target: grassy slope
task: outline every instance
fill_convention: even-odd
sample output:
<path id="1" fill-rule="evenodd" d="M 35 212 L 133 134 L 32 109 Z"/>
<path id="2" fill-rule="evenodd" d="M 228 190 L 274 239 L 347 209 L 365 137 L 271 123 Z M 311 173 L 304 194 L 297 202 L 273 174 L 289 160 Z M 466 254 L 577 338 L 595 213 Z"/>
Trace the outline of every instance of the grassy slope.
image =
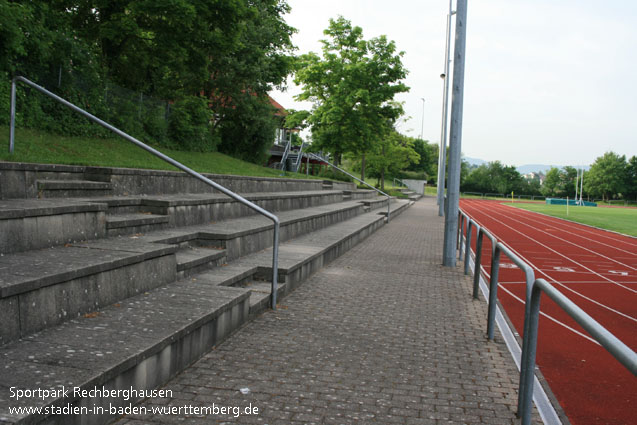
<path id="1" fill-rule="evenodd" d="M 61 136 L 48 134 L 36 130 L 16 129 L 15 151 L 13 155 L 8 154 L 9 136 L 9 128 L 0 126 L 0 160 L 33 163 L 49 163 L 73 165 L 84 165 L 171 170 L 176 170 L 172 166 L 129 142 L 121 138 L 105 139 Z M 158 148 L 161 152 L 199 172 L 209 173 L 243 175 L 267 177 L 280 177 L 280 171 L 242 161 L 220 153 L 207 153 L 180 151 Z M 285 177 L 298 178 L 307 178 L 305 174 L 287 173 Z"/>
<path id="2" fill-rule="evenodd" d="M 610 230 L 633 236 L 637 236 L 637 208 L 614 208 L 592 207 L 579 207 L 569 206 L 569 216 L 566 215 L 566 205 L 549 205 L 537 203 L 515 203 L 510 205 L 532 211 L 538 212 L 576 222 Z"/>

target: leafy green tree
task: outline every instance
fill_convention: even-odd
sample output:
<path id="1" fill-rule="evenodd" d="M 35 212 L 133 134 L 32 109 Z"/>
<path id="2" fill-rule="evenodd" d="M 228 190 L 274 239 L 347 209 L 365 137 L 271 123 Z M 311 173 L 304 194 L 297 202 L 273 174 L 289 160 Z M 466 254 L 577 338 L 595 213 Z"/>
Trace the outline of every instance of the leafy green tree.
<path id="1" fill-rule="evenodd" d="M 575 186 L 577 180 L 578 172 L 574 167 L 569 166 L 565 166 L 560 172 L 559 177 L 560 181 L 559 186 L 561 190 L 561 196 L 567 196 L 571 198 L 575 196 L 576 191 Z"/>
<path id="2" fill-rule="evenodd" d="M 410 164 L 407 168 L 408 171 L 422 171 L 426 175 L 426 179 L 430 182 L 435 183 L 437 177 L 438 165 L 438 145 L 428 143 L 428 141 L 420 139 L 412 139 L 413 143 L 413 149 L 419 154 L 420 158 L 417 162 Z"/>
<path id="3" fill-rule="evenodd" d="M 27 2 L 0 0 L 0 75 L 6 81 L 14 74 L 23 74 L 66 98 L 143 139 L 160 137 L 162 128 L 180 148 L 208 150 L 217 146 L 246 158 L 259 158 L 273 137 L 272 111 L 267 102 L 267 91 L 283 83 L 292 70 L 293 61 L 291 35 L 295 31 L 283 19 L 289 8 L 286 0 L 31 0 Z M 84 119 L 48 99 L 40 100 L 36 95 L 24 98 L 22 88 L 18 95 L 24 112 L 18 111 L 18 124 L 80 135 L 89 130 Z M 132 99 L 106 103 L 105 99 L 112 82 L 130 91 L 135 98 L 153 97 L 172 104 L 173 115 L 159 113 L 147 122 L 140 122 L 139 103 Z M 8 108 L 8 86 L 1 84 L 0 89 L 0 112 Z"/>
<path id="4" fill-rule="evenodd" d="M 626 175 L 627 167 L 625 155 L 620 156 L 612 151 L 608 151 L 603 156 L 596 158 L 595 162 L 591 167 L 588 173 L 585 173 L 584 180 L 584 186 L 585 192 L 595 197 L 601 196 L 603 200 L 609 200 L 616 197 L 625 191 Z"/>
<path id="5" fill-rule="evenodd" d="M 517 170 L 512 166 L 506 166 L 498 161 L 494 161 L 480 166 L 472 170 L 467 176 L 461 186 L 463 191 L 472 191 L 486 193 L 494 193 L 507 194 L 511 192 L 522 193 L 526 192 L 526 185 L 523 179 Z"/>
<path id="6" fill-rule="evenodd" d="M 625 182 L 626 190 L 626 199 L 637 199 L 637 156 L 632 156 L 628 161 L 626 168 L 626 184 Z"/>
<path id="7" fill-rule="evenodd" d="M 392 133 L 375 146 L 375 148 L 368 156 L 368 166 L 370 170 L 370 174 L 379 178 L 381 190 L 384 190 L 385 179 L 387 174 L 396 175 L 401 171 L 407 169 L 409 165 L 419 161 L 420 155 L 413 149 L 415 139 L 402 135 L 394 130 Z"/>
<path id="8" fill-rule="evenodd" d="M 546 174 L 545 178 L 541 191 L 544 196 L 558 196 L 561 190 L 560 183 L 561 182 L 560 175 L 560 171 L 557 167 L 552 167 Z"/>
<path id="9" fill-rule="evenodd" d="M 364 41 L 362 29 L 344 18 L 331 19 L 329 26 L 323 33 L 329 38 L 323 41 L 322 57 L 312 53 L 300 56 L 294 82 L 303 86 L 303 91 L 296 99 L 314 102 L 308 121 L 316 148 L 332 152 L 337 159 L 342 153 L 350 153 L 361 157 L 361 179 L 365 177 L 366 155 L 393 130 L 393 124 L 403 113 L 402 105 L 394 101 L 394 95 L 408 91 L 408 87 L 402 82 L 407 73 L 401 61 L 404 52 L 396 53 L 395 43 L 382 36 Z"/>

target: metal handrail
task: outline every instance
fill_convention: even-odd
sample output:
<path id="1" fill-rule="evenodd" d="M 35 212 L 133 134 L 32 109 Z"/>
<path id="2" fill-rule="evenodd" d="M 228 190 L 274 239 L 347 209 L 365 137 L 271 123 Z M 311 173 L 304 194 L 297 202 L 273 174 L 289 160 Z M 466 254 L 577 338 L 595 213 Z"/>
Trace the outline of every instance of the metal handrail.
<path id="1" fill-rule="evenodd" d="M 288 140 L 285 147 L 284 151 L 281 158 L 281 171 L 285 171 L 286 169 L 286 162 L 291 146 L 291 140 Z"/>
<path id="2" fill-rule="evenodd" d="M 530 315 L 524 319 L 530 321 L 527 332 L 525 331 L 523 344 L 527 347 L 528 356 L 521 364 L 521 371 L 527 376 L 524 387 L 520 384 L 521 403 L 518 407 L 518 413 L 522 420 L 522 425 L 531 424 L 531 405 L 534 381 L 529 378 L 534 373 L 537 344 L 538 326 L 540 311 L 540 300 L 542 291 L 548 296 L 566 313 L 587 331 L 590 336 L 598 342 L 616 359 L 634 375 L 637 376 L 637 354 L 579 307 L 545 280 L 540 278 L 534 281 L 531 288 L 530 309 Z"/>
<path id="3" fill-rule="evenodd" d="M 98 124 L 168 163 L 185 172 L 241 203 L 272 220 L 274 225 L 273 248 L 271 298 L 272 309 L 276 311 L 276 302 L 278 287 L 278 256 L 279 234 L 280 221 L 277 216 L 202 175 L 129 135 L 42 87 L 21 76 L 15 76 L 12 81 L 11 91 L 10 128 L 10 136 L 9 153 L 13 153 L 14 149 L 15 125 L 16 85 L 18 81 L 27 85 L 50 97 Z"/>
<path id="4" fill-rule="evenodd" d="M 299 169 L 302 161 L 303 153 L 303 148 L 307 145 L 304 143 L 302 143 L 300 148 L 297 154 L 297 159 L 294 165 L 294 172 L 298 172 Z"/>
<path id="5" fill-rule="evenodd" d="M 390 220 L 390 210 L 391 196 L 380 190 L 374 187 L 362 180 L 354 176 L 348 172 L 344 170 L 324 159 L 312 153 L 307 154 L 313 156 L 319 160 L 325 162 L 331 166 L 361 183 L 380 193 L 388 198 L 387 213 L 387 222 L 391 221 Z"/>
<path id="6" fill-rule="evenodd" d="M 467 225 L 465 268 L 466 273 L 471 242 L 471 225 L 479 228 L 475 257 L 473 298 L 477 298 L 479 285 L 483 235 L 487 235 L 492 243 L 491 272 L 489 287 L 489 293 L 487 327 L 488 339 L 493 340 L 495 324 L 498 277 L 501 253 L 503 253 L 525 272 L 526 280 L 526 295 L 518 398 L 518 410 L 517 415 L 522 418 L 522 425 L 527 425 L 531 423 L 531 404 L 533 395 L 534 375 L 540 303 L 540 297 L 542 290 L 572 318 L 579 324 L 612 355 L 633 374 L 637 376 L 637 354 L 565 296 L 543 279 L 535 279 L 533 269 L 510 249 L 472 219 L 463 211 L 459 209 L 459 219 L 461 223 L 466 219 Z M 462 240 L 462 233 L 459 234 L 460 240 Z M 461 253 L 462 246 L 458 245 Z"/>
<path id="7" fill-rule="evenodd" d="M 397 180 L 400 184 L 401 185 L 405 187 L 405 188 L 409 188 L 408 187 L 402 180 L 397 178 L 393 178 L 393 183 L 395 184 Z"/>

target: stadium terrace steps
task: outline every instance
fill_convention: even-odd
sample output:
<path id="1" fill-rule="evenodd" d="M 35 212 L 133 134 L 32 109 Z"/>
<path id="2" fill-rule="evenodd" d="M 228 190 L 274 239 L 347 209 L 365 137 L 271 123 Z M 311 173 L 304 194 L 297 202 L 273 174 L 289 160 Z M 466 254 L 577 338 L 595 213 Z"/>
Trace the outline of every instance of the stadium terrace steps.
<path id="1" fill-rule="evenodd" d="M 28 388 L 78 387 L 84 389 L 153 389 L 161 385 L 215 346 L 241 325 L 270 306 L 273 223 L 227 197 L 197 186 L 179 173 L 138 170 L 0 163 L 0 197 L 20 191 L 22 199 L 0 200 L 0 332 L 0 423 L 109 423 L 116 415 L 66 415 L 10 414 L 8 406 L 50 406 L 103 407 L 112 402 L 128 405 L 131 400 L 70 396 L 17 401 L 9 397 L 9 387 Z M 280 220 L 279 277 L 278 295 L 282 297 L 302 281 L 386 223 L 387 198 L 378 198 L 375 191 L 356 190 L 352 184 L 319 180 L 267 179 L 221 176 L 228 185 L 245 189 L 242 196 L 276 213 Z M 392 219 L 413 202 L 392 199 L 390 206 Z M 60 194 L 59 198 L 32 199 L 42 195 L 34 187 Z M 22 182 L 26 190 L 16 191 L 5 185 Z M 97 182 L 106 185 L 78 185 L 77 181 Z M 134 186 L 127 197 L 124 183 Z M 152 181 L 149 195 L 143 185 Z"/>

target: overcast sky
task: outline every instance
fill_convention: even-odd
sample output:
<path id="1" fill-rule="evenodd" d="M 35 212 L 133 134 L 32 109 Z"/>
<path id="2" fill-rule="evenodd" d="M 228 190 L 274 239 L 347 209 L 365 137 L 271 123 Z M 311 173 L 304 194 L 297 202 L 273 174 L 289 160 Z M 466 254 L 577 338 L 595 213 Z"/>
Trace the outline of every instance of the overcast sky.
<path id="1" fill-rule="evenodd" d="M 637 155 L 637 0 L 474 0 L 468 4 L 464 118 L 462 146 L 463 155 L 490 161 L 499 160 L 508 165 L 539 164 L 587 165 L 609 150 L 628 156 Z M 404 52 L 403 63 L 409 71 L 406 83 L 412 91 L 399 97 L 410 119 L 398 125 L 401 133 L 418 137 L 421 131 L 424 98 L 424 138 L 437 144 L 440 140 L 442 81 L 440 77 L 444 64 L 445 28 L 448 0 L 287 0 L 293 10 L 285 20 L 299 31 L 293 39 L 299 53 L 321 52 L 320 40 L 330 18 L 341 15 L 362 28 L 365 39 L 385 34 Z M 292 97 L 300 91 L 291 82 L 286 93 L 275 92 L 271 95 L 286 108 L 309 109 L 309 105 L 294 101 Z"/>

